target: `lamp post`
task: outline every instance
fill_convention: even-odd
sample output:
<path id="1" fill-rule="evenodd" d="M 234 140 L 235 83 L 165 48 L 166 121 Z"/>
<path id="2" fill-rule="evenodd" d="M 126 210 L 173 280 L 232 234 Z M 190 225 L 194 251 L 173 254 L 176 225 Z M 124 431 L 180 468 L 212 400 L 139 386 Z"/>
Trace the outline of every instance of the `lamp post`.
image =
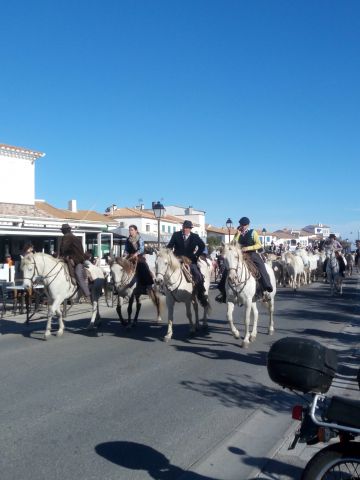
<path id="1" fill-rule="evenodd" d="M 231 229 L 233 225 L 232 221 L 229 217 L 226 222 L 226 225 L 228 229 L 229 242 L 230 244 L 230 235 Z"/>
<path id="2" fill-rule="evenodd" d="M 263 238 L 263 248 L 265 252 L 265 236 L 267 231 L 264 227 L 262 230 Z"/>
<path id="3" fill-rule="evenodd" d="M 165 207 L 158 201 L 156 202 L 152 202 L 152 208 L 155 216 L 158 222 L 158 249 L 160 249 L 160 222 L 165 213 Z"/>

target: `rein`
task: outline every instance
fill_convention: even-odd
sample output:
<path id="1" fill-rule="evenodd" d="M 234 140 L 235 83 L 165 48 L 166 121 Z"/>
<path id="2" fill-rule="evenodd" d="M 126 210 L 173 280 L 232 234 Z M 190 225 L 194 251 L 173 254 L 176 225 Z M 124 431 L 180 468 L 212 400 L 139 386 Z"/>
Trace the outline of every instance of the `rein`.
<path id="1" fill-rule="evenodd" d="M 232 291 L 238 295 L 241 294 L 245 287 L 247 282 L 250 278 L 250 274 L 249 270 L 245 267 L 245 263 L 244 261 L 240 262 L 240 258 L 238 255 L 237 260 L 237 264 L 235 268 L 229 268 L 229 272 L 232 270 L 236 272 L 236 278 L 239 282 L 233 281 L 228 277 L 230 276 L 227 277 L 227 281 Z M 245 278 L 243 282 L 242 283 L 241 279 L 245 270 Z M 241 268 L 241 271 L 239 276 L 238 274 L 238 270 Z M 239 291 L 237 287 L 241 287 Z M 241 267 L 239 265 L 241 262 Z"/>
<path id="2" fill-rule="evenodd" d="M 51 284 L 57 277 L 60 273 L 62 271 L 60 270 L 64 268 L 64 264 L 60 265 L 60 269 L 52 275 L 51 274 L 60 263 L 61 262 L 56 262 L 54 266 L 50 269 L 48 273 L 44 275 L 40 273 L 38 266 L 36 262 L 35 257 L 33 257 L 33 262 L 31 262 L 34 266 L 34 272 L 32 276 L 31 277 L 27 277 L 23 276 L 24 280 L 28 280 L 33 284 L 35 283 L 33 279 L 37 276 L 45 280 L 51 278 L 53 279 L 48 283 L 47 287 L 51 285 Z M 45 269 L 45 259 L 43 255 L 44 267 Z"/>
<path id="3" fill-rule="evenodd" d="M 168 284 L 164 283 L 167 289 L 172 295 L 176 302 L 175 295 L 176 291 L 178 290 L 182 282 L 183 273 L 180 265 L 180 269 L 179 276 L 175 281 L 174 284 L 170 282 L 171 277 L 174 275 L 175 271 L 174 269 L 171 274 L 168 277 Z M 158 268 L 156 266 L 156 275 L 160 275 L 165 279 L 166 274 L 170 267 L 170 264 L 168 264 L 166 269 L 164 273 L 158 272 Z M 178 285 L 176 287 L 172 288 L 177 283 L 178 281 Z"/>

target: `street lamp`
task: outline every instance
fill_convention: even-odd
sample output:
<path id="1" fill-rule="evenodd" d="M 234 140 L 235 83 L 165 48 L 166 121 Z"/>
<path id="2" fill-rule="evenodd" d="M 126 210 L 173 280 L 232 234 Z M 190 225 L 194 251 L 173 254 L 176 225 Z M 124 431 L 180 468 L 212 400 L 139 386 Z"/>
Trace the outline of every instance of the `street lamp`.
<path id="1" fill-rule="evenodd" d="M 152 202 L 152 208 L 155 216 L 158 222 L 158 249 L 160 249 L 160 221 L 163 216 L 164 216 L 165 212 L 165 207 L 158 201 L 156 202 Z"/>
<path id="2" fill-rule="evenodd" d="M 230 244 L 230 235 L 231 229 L 233 225 L 233 223 L 231 219 L 229 217 L 226 222 L 226 225 L 228 229 L 229 242 Z"/>
<path id="3" fill-rule="evenodd" d="M 262 230 L 263 238 L 263 248 L 265 252 L 265 236 L 267 231 L 264 227 Z"/>

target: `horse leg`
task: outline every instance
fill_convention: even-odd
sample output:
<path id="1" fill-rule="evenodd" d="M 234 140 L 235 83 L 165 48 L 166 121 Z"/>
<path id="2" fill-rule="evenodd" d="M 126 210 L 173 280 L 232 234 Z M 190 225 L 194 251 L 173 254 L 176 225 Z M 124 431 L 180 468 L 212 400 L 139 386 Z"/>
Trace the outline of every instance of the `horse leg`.
<path id="1" fill-rule="evenodd" d="M 253 302 L 249 301 L 244 305 L 245 309 L 244 314 L 245 331 L 245 335 L 241 346 L 244 348 L 248 348 L 250 340 L 250 331 L 249 333 L 250 327 L 250 318 L 252 307 L 252 303 Z"/>
<path id="2" fill-rule="evenodd" d="M 136 310 L 133 322 L 132 321 L 132 325 L 133 327 L 137 325 L 137 322 L 140 310 L 142 305 L 140 299 L 140 295 L 135 295 L 136 306 Z"/>
<path id="3" fill-rule="evenodd" d="M 237 339 L 239 339 L 240 335 L 240 334 L 238 330 L 235 326 L 233 320 L 233 313 L 235 304 L 232 302 L 227 302 L 227 319 L 229 323 L 232 335 Z"/>
<path id="4" fill-rule="evenodd" d="M 118 296 L 118 301 L 116 309 L 118 316 L 122 325 L 125 326 L 126 326 L 127 322 L 125 320 L 122 315 L 122 311 L 123 297 L 122 298 L 119 294 Z"/>
<path id="5" fill-rule="evenodd" d="M 54 304 L 50 305 L 49 305 L 48 309 L 47 322 L 46 329 L 44 334 L 43 339 L 46 340 L 50 337 L 51 333 L 51 325 L 52 319 L 55 314 Z"/>
<path id="6" fill-rule="evenodd" d="M 190 327 L 190 336 L 195 334 L 197 328 L 199 323 L 198 312 L 198 307 L 197 300 L 195 297 L 194 300 L 187 301 L 185 304 L 186 308 L 186 315 L 189 321 Z M 192 315 L 191 306 L 193 304 L 196 318 L 196 322 L 195 325 L 192 319 Z M 196 314 L 197 311 L 197 316 Z"/>
<path id="7" fill-rule="evenodd" d="M 129 299 L 128 304 L 127 313 L 128 315 L 127 326 L 130 326 L 131 324 L 131 322 L 132 308 L 135 296 L 135 295 L 136 294 L 132 293 Z"/>
<path id="8" fill-rule="evenodd" d="M 167 296 L 166 300 L 168 311 L 168 326 L 167 333 L 164 338 L 165 341 L 168 342 L 171 340 L 173 333 L 173 321 L 174 309 L 174 305 L 175 303 L 173 299 L 168 296 Z"/>
<path id="9" fill-rule="evenodd" d="M 58 317 L 59 327 L 57 333 L 56 331 L 56 336 L 58 337 L 62 336 L 64 331 L 63 312 L 62 312 L 60 304 L 57 303 L 55 312 L 57 313 Z"/>
<path id="10" fill-rule="evenodd" d="M 269 322 L 268 335 L 273 335 L 274 331 L 274 298 L 273 295 L 267 305 L 269 314 Z"/>
<path id="11" fill-rule="evenodd" d="M 156 308 L 157 314 L 157 322 L 160 323 L 162 322 L 161 313 L 160 297 L 157 294 L 153 288 L 149 288 L 148 293 L 149 296 Z"/>
<path id="12" fill-rule="evenodd" d="M 253 326 L 251 334 L 249 338 L 249 341 L 252 342 L 256 340 L 257 334 L 258 316 L 258 309 L 256 303 L 257 302 L 253 302 L 251 306 L 251 310 L 253 313 L 254 318 L 253 321 Z"/>
<path id="13" fill-rule="evenodd" d="M 198 331 L 200 330 L 199 313 L 199 307 L 196 297 L 193 301 L 192 299 L 192 304 L 194 309 L 195 317 L 195 326 L 194 331 Z"/>

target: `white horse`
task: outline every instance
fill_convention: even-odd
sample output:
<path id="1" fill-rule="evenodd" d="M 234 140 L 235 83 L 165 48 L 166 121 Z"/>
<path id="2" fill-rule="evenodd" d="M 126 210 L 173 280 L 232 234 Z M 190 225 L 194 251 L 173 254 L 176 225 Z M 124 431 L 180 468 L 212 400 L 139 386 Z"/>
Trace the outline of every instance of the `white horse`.
<path id="1" fill-rule="evenodd" d="M 23 273 L 23 284 L 26 289 L 31 289 L 35 283 L 42 283 L 49 301 L 46 330 L 44 336 L 45 341 L 51 334 L 51 321 L 54 315 L 58 316 L 59 327 L 56 335 L 61 336 L 64 330 L 63 313 L 61 307 L 64 301 L 73 297 L 78 293 L 78 287 L 72 281 L 67 264 L 61 259 L 57 259 L 44 253 L 30 253 L 23 257 L 21 263 L 21 269 Z M 98 301 L 104 285 L 104 275 L 101 269 L 89 263 L 86 270 L 91 281 L 89 284 L 92 302 L 92 315 L 88 329 L 98 326 L 100 321 L 99 306 Z"/>
<path id="2" fill-rule="evenodd" d="M 226 284 L 227 310 L 227 316 L 233 336 L 238 339 L 240 334 L 233 321 L 233 312 L 236 304 L 244 306 L 245 335 L 242 343 L 242 347 L 247 348 L 250 341 L 254 341 L 257 335 L 258 313 L 255 296 L 256 292 L 256 281 L 243 258 L 242 251 L 238 244 L 225 245 L 223 253 L 228 273 Z M 272 293 L 267 292 L 267 304 L 269 315 L 269 322 L 268 335 L 274 334 L 274 299 L 276 292 L 276 281 L 274 272 L 268 264 L 264 264 L 269 275 L 273 291 Z M 250 325 L 251 313 L 253 313 L 253 327 L 250 335 Z"/>
<path id="3" fill-rule="evenodd" d="M 151 286 L 148 287 L 146 292 L 142 292 L 138 284 L 135 273 L 133 264 L 126 259 L 119 257 L 111 261 L 111 276 L 118 296 L 118 300 L 116 310 L 122 325 L 130 327 L 131 326 L 135 326 L 141 309 L 141 295 L 146 294 L 149 296 L 156 308 L 157 312 L 157 322 L 161 323 L 161 299 L 159 293 Z M 122 315 L 122 306 L 127 298 L 128 302 L 128 307 L 127 309 L 128 317 L 126 321 Z M 133 302 L 135 298 L 136 304 L 136 312 L 133 320 L 131 319 Z"/>
<path id="4" fill-rule="evenodd" d="M 176 302 L 185 303 L 186 310 L 186 314 L 190 324 L 190 333 L 191 335 L 200 329 L 197 299 L 194 290 L 192 282 L 187 279 L 183 271 L 181 263 L 170 249 L 164 248 L 159 251 L 156 262 L 156 282 L 160 285 L 165 285 L 166 302 L 168 311 L 168 327 L 166 336 L 164 338 L 165 341 L 170 341 L 173 334 L 174 307 Z M 204 277 L 205 295 L 208 295 L 209 285 L 210 285 L 211 267 L 207 261 L 199 259 L 198 264 L 200 270 Z M 204 308 L 203 323 L 203 328 L 207 329 L 207 315 L 209 310 L 209 306 Z M 191 305 L 193 305 L 195 316 L 195 325 L 192 319 L 192 314 Z"/>
<path id="5" fill-rule="evenodd" d="M 339 263 L 335 254 L 334 249 L 328 249 L 326 252 L 326 256 L 328 260 L 326 266 L 326 274 L 330 287 L 330 295 L 334 295 L 335 291 L 342 295 L 342 288 L 343 278 L 340 272 Z"/>
<path id="6" fill-rule="evenodd" d="M 301 278 L 304 278 L 304 264 L 302 259 L 298 255 L 294 255 L 290 252 L 286 252 L 282 254 L 282 259 L 284 263 L 286 272 L 290 280 L 290 287 L 291 285 L 295 292 L 300 285 L 301 283 Z"/>
<path id="7" fill-rule="evenodd" d="M 346 268 L 348 276 L 352 276 L 354 270 L 355 262 L 355 255 L 349 252 L 349 253 L 346 254 L 345 257 L 347 264 Z"/>

